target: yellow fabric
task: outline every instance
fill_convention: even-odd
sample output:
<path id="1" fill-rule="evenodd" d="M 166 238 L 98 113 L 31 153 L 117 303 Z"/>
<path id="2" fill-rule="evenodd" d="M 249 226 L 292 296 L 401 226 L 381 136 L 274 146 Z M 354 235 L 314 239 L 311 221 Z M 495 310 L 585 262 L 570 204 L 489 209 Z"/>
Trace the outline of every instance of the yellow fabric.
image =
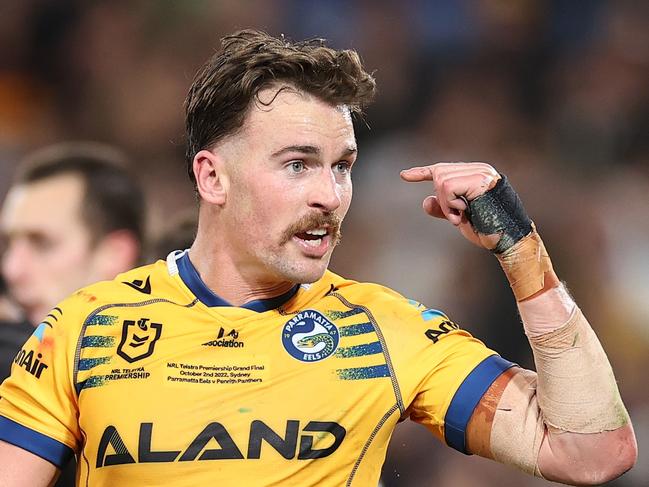
<path id="1" fill-rule="evenodd" d="M 166 263 L 161 261 L 81 290 L 61 304 L 39 338 L 36 334 L 26 342 L 24 351 L 37 351 L 46 367 L 37 379 L 25 366 L 14 364 L 11 377 L 0 387 L 0 415 L 75 449 L 79 457 L 79 485 L 112 486 L 172 485 L 176 486 L 309 485 L 377 485 L 391 431 L 399 420 L 409 415 L 443 439 L 445 410 L 465 377 L 492 351 L 448 321 L 446 317 L 381 286 L 348 281 L 328 271 L 319 282 L 301 288 L 296 295 L 278 309 L 262 312 L 232 307 L 208 307 L 200 302 Z M 339 338 L 335 351 L 324 359 L 303 361 L 291 355 L 282 340 L 289 322 L 309 321 L 309 316 L 324 317 L 330 339 Z M 147 295 L 123 283 L 148 280 L 152 290 Z M 314 336 L 306 336 L 303 345 L 320 351 Z"/>

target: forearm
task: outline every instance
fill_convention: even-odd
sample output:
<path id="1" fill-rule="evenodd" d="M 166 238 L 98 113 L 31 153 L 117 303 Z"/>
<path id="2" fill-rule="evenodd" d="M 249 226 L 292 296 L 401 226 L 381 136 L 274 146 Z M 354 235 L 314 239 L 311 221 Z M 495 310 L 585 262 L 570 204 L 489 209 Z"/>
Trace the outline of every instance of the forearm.
<path id="1" fill-rule="evenodd" d="M 632 466 L 636 457 L 635 439 L 628 414 L 621 400 L 611 366 L 606 355 L 590 325 L 557 277 L 546 249 L 534 225 L 530 222 L 531 232 L 501 252 L 495 252 L 512 288 L 534 356 L 538 377 L 522 375 L 503 392 L 503 403 L 495 414 L 492 438 L 495 456 L 503 461 L 517 463 L 516 454 L 522 461 L 518 464 L 527 471 L 554 480 L 576 484 L 592 485 L 615 478 Z M 528 434 L 527 451 L 520 450 L 512 456 L 507 437 L 517 422 Z M 507 409 L 520 412 L 524 416 L 500 412 Z M 519 227 L 526 224 L 526 215 L 519 219 Z M 519 404 L 528 404 L 524 411 Z"/>
<path id="2" fill-rule="evenodd" d="M 550 265 L 545 271 L 543 288 L 518 300 L 517 304 L 533 351 L 537 371 L 536 402 L 544 433 L 538 456 L 537 472 L 547 478 L 565 482 L 591 484 L 608 480 L 628 469 L 635 460 L 635 442 L 628 415 L 620 397 L 609 361 L 590 325 L 564 287 L 558 280 Z M 517 275 L 525 274 L 525 269 L 516 269 Z M 506 274 L 512 267 L 503 266 Z"/>
<path id="3" fill-rule="evenodd" d="M 574 301 L 565 288 L 563 284 L 559 284 L 526 300 L 517 302 L 518 309 L 522 320 L 526 335 L 529 337 L 534 337 L 548 333 L 553 331 L 567 323 L 576 306 Z"/>
<path id="4" fill-rule="evenodd" d="M 528 297 L 515 293 L 524 328 L 532 349 L 538 376 L 538 386 L 539 404 L 547 424 L 560 430 L 579 433 L 595 433 L 614 430 L 628 423 L 628 416 L 620 398 L 612 368 L 598 339 L 590 325 L 564 287 L 556 278 L 557 285 L 534 293 Z M 503 267 L 506 273 L 511 272 L 511 267 Z M 543 246 L 539 237 L 535 236 L 536 240 Z M 549 273 L 555 276 L 551 266 Z M 514 246 L 510 251 L 517 251 Z M 516 272 L 521 275 L 521 268 Z"/>
<path id="5" fill-rule="evenodd" d="M 526 333 L 531 340 L 539 374 L 522 369 L 511 369 L 493 384 L 476 410 L 469 427 L 470 451 L 519 468 L 526 472 L 551 480 L 576 485 L 597 485 L 618 476 L 631 467 L 635 461 L 636 451 L 635 438 L 606 357 L 598 342 L 593 342 L 594 334 L 563 285 L 559 284 L 518 303 Z M 567 359 L 558 354 L 549 358 L 542 353 L 552 337 L 560 344 L 577 345 L 568 348 Z M 483 429 L 481 425 L 489 422 L 490 427 Z M 490 432 L 485 438 L 480 431 Z M 586 344 L 579 341 L 589 337 Z"/>

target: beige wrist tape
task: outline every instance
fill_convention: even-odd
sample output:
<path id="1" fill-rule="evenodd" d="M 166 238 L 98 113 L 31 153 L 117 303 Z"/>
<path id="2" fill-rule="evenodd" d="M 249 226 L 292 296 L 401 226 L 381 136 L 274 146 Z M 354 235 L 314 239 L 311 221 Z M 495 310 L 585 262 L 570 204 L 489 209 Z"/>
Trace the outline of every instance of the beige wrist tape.
<path id="1" fill-rule="evenodd" d="M 523 238 L 502 254 L 496 254 L 508 280 L 517 301 L 522 301 L 544 288 L 545 273 L 552 270 L 552 264 L 542 241 L 532 223 L 532 232 Z"/>
<path id="2" fill-rule="evenodd" d="M 493 459 L 501 463 L 514 466 L 529 474 L 542 477 L 537 465 L 539 453 L 545 429 L 537 402 L 536 391 L 536 373 L 522 368 L 510 381 L 504 390 L 496 410 L 492 424 L 490 440 L 490 448 Z"/>
<path id="3" fill-rule="evenodd" d="M 537 370 L 537 389 L 538 402 L 546 424 L 560 430 L 581 433 L 595 433 L 617 429 L 629 422 L 628 414 L 622 402 L 611 366 L 603 349 L 594 332 L 577 306 L 566 324 L 554 331 L 535 337 L 529 338 Z"/>

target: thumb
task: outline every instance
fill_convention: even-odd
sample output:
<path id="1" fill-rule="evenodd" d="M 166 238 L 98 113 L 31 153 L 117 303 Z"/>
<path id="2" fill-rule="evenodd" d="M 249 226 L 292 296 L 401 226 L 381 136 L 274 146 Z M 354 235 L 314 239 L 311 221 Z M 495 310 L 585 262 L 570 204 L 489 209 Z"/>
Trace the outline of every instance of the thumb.
<path id="1" fill-rule="evenodd" d="M 429 196 L 424 199 L 422 206 L 425 212 L 429 215 L 437 218 L 446 219 L 446 218 L 436 196 Z"/>

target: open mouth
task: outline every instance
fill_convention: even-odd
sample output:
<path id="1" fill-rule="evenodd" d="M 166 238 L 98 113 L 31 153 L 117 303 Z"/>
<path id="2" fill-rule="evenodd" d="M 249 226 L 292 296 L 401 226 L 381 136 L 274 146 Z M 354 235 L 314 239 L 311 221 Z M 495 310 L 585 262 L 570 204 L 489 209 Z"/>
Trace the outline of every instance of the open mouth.
<path id="1" fill-rule="evenodd" d="M 292 238 L 295 243 L 302 249 L 303 254 L 309 257 L 317 259 L 323 258 L 335 243 L 334 237 L 335 235 L 336 229 L 332 227 L 320 227 L 295 233 Z"/>
<path id="2" fill-rule="evenodd" d="M 340 226 L 342 219 L 334 213 L 322 214 L 314 213 L 305 216 L 301 218 L 287 228 L 282 238 L 282 242 L 292 242 L 300 249 L 302 254 L 310 258 L 319 259 L 323 258 L 331 249 L 337 245 L 340 239 Z"/>
<path id="3" fill-rule="evenodd" d="M 329 234 L 329 228 L 318 228 L 302 232 L 296 233 L 295 236 L 304 242 L 304 244 L 310 247 L 316 248 L 320 246 Z"/>

